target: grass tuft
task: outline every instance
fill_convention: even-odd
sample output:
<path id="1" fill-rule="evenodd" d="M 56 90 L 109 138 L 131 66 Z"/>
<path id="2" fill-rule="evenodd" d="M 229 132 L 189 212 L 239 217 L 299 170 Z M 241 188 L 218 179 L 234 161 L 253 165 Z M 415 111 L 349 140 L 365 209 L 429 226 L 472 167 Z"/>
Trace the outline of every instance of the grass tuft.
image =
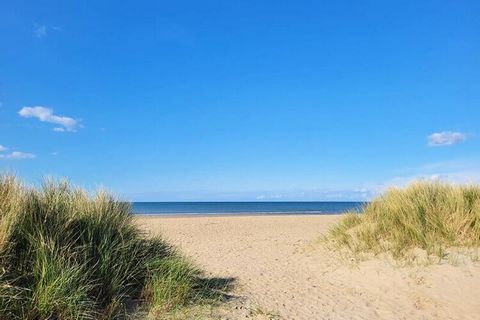
<path id="1" fill-rule="evenodd" d="M 437 182 L 416 182 L 404 189 L 393 188 L 364 206 L 360 213 L 356 212 L 347 213 L 341 221 L 330 230 L 327 239 L 340 247 L 347 248 L 355 253 L 390 253 L 397 259 L 406 257 L 416 249 L 424 249 L 428 255 L 436 256 L 440 259 L 444 258 L 449 248 L 478 248 L 480 244 L 480 186 L 474 185 L 467 186 L 453 185 Z"/>
<path id="2" fill-rule="evenodd" d="M 38 189 L 26 187 L 11 175 L 0 176 L 0 319 L 119 319 L 126 318 L 133 302 L 142 301 L 144 307 L 154 309 L 159 317 L 173 308 L 193 303 L 201 293 L 208 291 L 209 285 L 199 285 L 206 280 L 201 277 L 202 273 L 160 238 L 147 238 L 133 222 L 129 203 L 120 201 L 108 193 L 100 191 L 92 197 L 82 190 L 72 186 L 68 182 L 48 180 Z"/>
<path id="3" fill-rule="evenodd" d="M 183 259 L 178 257 L 170 257 L 166 259 L 160 259 L 153 261 L 149 266 L 151 276 L 148 287 L 144 291 L 145 296 L 151 301 L 154 306 L 161 309 L 163 308 L 170 309 L 183 306 L 195 298 L 197 293 L 196 286 L 200 271 Z"/>

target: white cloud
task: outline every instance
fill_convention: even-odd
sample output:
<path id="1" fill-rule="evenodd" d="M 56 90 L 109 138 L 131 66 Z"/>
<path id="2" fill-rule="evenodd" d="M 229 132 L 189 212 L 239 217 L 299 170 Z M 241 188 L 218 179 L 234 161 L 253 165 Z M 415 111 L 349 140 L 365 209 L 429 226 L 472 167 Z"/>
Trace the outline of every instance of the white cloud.
<path id="1" fill-rule="evenodd" d="M 11 159 L 32 159 L 36 157 L 34 154 L 21 152 L 17 151 L 12 152 L 7 154 L 0 154 L 0 158 Z"/>
<path id="2" fill-rule="evenodd" d="M 47 27 L 44 25 L 36 25 L 34 28 L 34 33 L 35 37 L 39 38 L 40 39 L 46 36 L 47 34 Z"/>
<path id="3" fill-rule="evenodd" d="M 76 131 L 77 126 L 78 128 L 79 121 L 73 118 L 64 116 L 58 116 L 53 113 L 53 109 L 40 106 L 36 106 L 32 107 L 24 107 L 18 112 L 20 116 L 27 118 L 33 117 L 38 119 L 43 122 L 47 122 L 56 124 L 62 127 L 56 127 L 52 130 L 57 131 L 65 132 L 64 131 L 72 132 Z"/>
<path id="4" fill-rule="evenodd" d="M 7 150 L 9 149 L 1 145 L 0 146 L 0 152 L 2 152 Z"/>
<path id="5" fill-rule="evenodd" d="M 463 141 L 466 140 L 467 136 L 466 134 L 459 132 L 448 131 L 444 131 L 442 132 L 434 133 L 430 135 L 427 138 L 429 147 L 430 146 L 449 146 Z"/>

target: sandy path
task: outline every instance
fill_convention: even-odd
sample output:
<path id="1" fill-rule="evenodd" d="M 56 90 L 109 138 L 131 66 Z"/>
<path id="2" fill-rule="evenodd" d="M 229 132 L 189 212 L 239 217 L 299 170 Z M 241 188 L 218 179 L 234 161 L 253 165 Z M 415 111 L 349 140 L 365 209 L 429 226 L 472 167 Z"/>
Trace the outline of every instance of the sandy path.
<path id="1" fill-rule="evenodd" d="M 138 218 L 139 223 L 146 229 L 162 235 L 178 246 L 208 272 L 218 277 L 234 277 L 238 279 L 237 293 L 246 297 L 250 305 L 258 305 L 264 314 L 271 311 L 285 319 L 480 319 L 480 263 L 469 263 L 456 266 L 443 264 L 426 267 L 396 267 L 379 259 L 348 265 L 335 254 L 319 246 L 312 250 L 308 245 L 337 220 L 338 216 L 236 216 L 232 217 L 206 217 Z M 232 318 L 245 318 L 245 313 L 233 311 Z"/>

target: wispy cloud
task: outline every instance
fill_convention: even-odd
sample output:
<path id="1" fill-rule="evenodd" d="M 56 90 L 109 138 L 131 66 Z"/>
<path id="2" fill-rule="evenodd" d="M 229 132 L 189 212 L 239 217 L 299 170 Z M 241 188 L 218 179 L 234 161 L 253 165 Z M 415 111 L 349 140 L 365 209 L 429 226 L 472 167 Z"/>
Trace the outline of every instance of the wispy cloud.
<path id="1" fill-rule="evenodd" d="M 17 151 L 12 152 L 7 154 L 0 154 L 0 158 L 7 159 L 32 159 L 36 157 L 34 154 L 30 153 L 21 152 Z"/>
<path id="2" fill-rule="evenodd" d="M 467 139 L 467 135 L 465 133 L 449 131 L 442 131 L 444 132 L 440 132 L 434 133 L 432 134 L 427 137 L 428 143 L 428 145 L 433 147 L 444 146 L 449 146 L 463 141 Z"/>
<path id="3" fill-rule="evenodd" d="M 34 36 L 39 39 L 43 38 L 47 36 L 47 26 L 45 25 L 35 25 L 34 28 Z"/>
<path id="4" fill-rule="evenodd" d="M 53 109 L 41 106 L 36 106 L 32 107 L 24 107 L 18 112 L 21 117 L 28 118 L 36 118 L 43 122 L 46 122 L 56 124 L 61 126 L 53 128 L 54 131 L 62 132 L 66 131 L 71 132 L 75 132 L 79 124 L 79 121 L 71 117 L 55 115 Z"/>
<path id="5" fill-rule="evenodd" d="M 480 171 L 476 170 L 466 170 L 464 171 L 446 172 L 442 172 L 427 174 L 421 174 L 409 176 L 400 177 L 396 177 L 384 183 L 379 190 L 384 190 L 389 187 L 403 187 L 415 181 L 437 181 L 450 183 L 457 184 L 465 184 L 480 183 Z"/>
<path id="6" fill-rule="evenodd" d="M 376 184 L 376 188 L 381 191 L 391 186 L 402 187 L 414 181 L 420 180 L 427 181 L 439 181 L 457 184 L 463 184 L 480 183 L 480 159 L 476 158 L 470 159 L 454 159 L 439 162 L 429 163 L 416 167 L 412 167 L 401 171 L 404 173 L 386 181 Z"/>
<path id="7" fill-rule="evenodd" d="M 33 33 L 34 37 L 38 39 L 42 39 L 54 33 L 60 32 L 64 30 L 61 27 L 57 26 L 53 26 L 35 23 L 34 22 L 33 29 Z"/>
<path id="8" fill-rule="evenodd" d="M 31 153 L 27 153 L 23 152 L 15 151 L 8 153 L 3 153 L 8 150 L 8 148 L 2 145 L 0 145 L 0 159 L 31 159 L 36 157 L 35 155 Z"/>
<path id="9" fill-rule="evenodd" d="M 277 192 L 278 193 L 268 194 L 261 194 L 255 197 L 256 200 L 280 200 L 285 196 L 281 194 Z M 301 192 L 300 193 L 303 197 L 303 193 Z"/>

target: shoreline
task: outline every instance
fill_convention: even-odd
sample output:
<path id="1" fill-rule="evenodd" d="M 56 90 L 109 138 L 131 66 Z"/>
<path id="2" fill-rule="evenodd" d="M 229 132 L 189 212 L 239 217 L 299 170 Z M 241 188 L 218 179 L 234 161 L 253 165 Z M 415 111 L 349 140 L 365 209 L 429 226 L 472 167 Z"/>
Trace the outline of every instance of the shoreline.
<path id="1" fill-rule="evenodd" d="M 259 213 L 251 212 L 237 212 L 233 213 L 172 213 L 132 213 L 132 217 L 145 218 L 189 218 L 224 217 L 282 217 L 293 216 L 297 217 L 312 216 L 340 216 L 344 214 L 344 212 L 326 213 L 312 213 L 300 212 L 296 213 L 290 212 L 283 213 L 279 212 L 257 212 Z"/>

